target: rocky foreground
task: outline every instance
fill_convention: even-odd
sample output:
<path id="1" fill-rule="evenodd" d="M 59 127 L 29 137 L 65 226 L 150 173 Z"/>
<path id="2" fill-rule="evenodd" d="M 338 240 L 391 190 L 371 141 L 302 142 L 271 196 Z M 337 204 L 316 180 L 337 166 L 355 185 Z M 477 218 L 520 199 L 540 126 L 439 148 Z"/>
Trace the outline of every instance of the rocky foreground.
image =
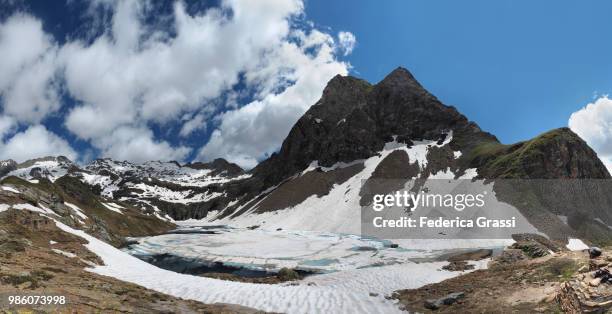
<path id="1" fill-rule="evenodd" d="M 594 254 L 589 254 L 589 250 L 579 251 L 568 251 L 555 246 L 551 243 L 541 243 L 532 239 L 521 239 L 500 255 L 492 259 L 488 269 L 478 270 L 434 284 L 427 285 L 420 288 L 396 291 L 391 297 L 399 301 L 401 308 L 410 312 L 426 313 L 430 312 L 453 313 L 605 313 L 612 309 L 612 277 L 607 269 L 612 269 L 612 248 L 609 247 Z"/>
<path id="2" fill-rule="evenodd" d="M 92 273 L 86 269 L 105 264 L 100 258 L 85 247 L 87 241 L 59 228 L 58 223 L 80 229 L 115 247 L 123 246 L 125 237 L 158 234 L 174 228 L 173 224 L 143 213 L 139 209 L 117 203 L 97 195 L 77 181 L 65 177 L 54 182 L 42 180 L 36 184 L 13 177 L 0 180 L 0 313 L 196 313 L 256 313 L 252 309 L 226 304 L 209 305 L 193 301 L 185 300 L 160 293 L 132 284 Z M 55 305 L 22 305 L 10 304 L 9 296 L 64 296 L 67 304 Z"/>
<path id="3" fill-rule="evenodd" d="M 258 311 L 236 305 L 222 304 L 207 305 L 202 303 L 178 298 L 153 291 L 139 286 L 89 272 L 85 268 L 103 264 L 98 257 L 83 246 L 84 240 L 59 229 L 53 221 L 28 211 L 8 210 L 0 214 L 0 297 L 0 313 L 20 313 L 24 311 L 33 311 L 37 313 L 213 313 L 258 313 Z M 66 305 L 11 305 L 8 301 L 9 295 L 14 296 L 40 295 L 65 296 L 67 301 Z"/>

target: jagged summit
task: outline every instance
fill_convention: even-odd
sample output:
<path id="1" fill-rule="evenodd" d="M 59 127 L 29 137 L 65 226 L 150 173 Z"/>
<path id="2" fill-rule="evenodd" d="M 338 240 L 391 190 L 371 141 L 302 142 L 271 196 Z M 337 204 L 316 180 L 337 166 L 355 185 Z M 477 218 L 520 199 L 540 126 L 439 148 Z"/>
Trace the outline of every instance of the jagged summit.
<path id="1" fill-rule="evenodd" d="M 396 86 L 402 88 L 408 88 L 416 86 L 421 87 L 420 83 L 416 79 L 410 71 L 403 67 L 398 67 L 391 72 L 382 80 L 376 85 Z"/>
<path id="2" fill-rule="evenodd" d="M 316 161 L 323 166 L 330 166 L 339 162 L 349 162 L 370 157 L 376 154 L 395 137 L 401 142 L 408 143 L 413 140 L 437 140 L 452 131 L 459 137 L 466 135 L 496 140 L 493 136 L 481 131 L 479 127 L 457 111 L 454 107 L 446 106 L 424 89 L 409 71 L 401 67 L 396 69 L 375 86 L 362 80 L 348 76 L 336 76 L 328 84 L 320 100 L 305 113 L 294 126 L 283 143 L 279 152 L 255 168 L 252 172 L 264 180 L 263 186 L 272 186 L 306 168 L 311 162 Z"/>
<path id="3" fill-rule="evenodd" d="M 231 176 L 244 174 L 244 170 L 241 167 L 234 163 L 232 163 L 223 158 L 217 158 L 212 161 L 204 163 L 200 162 L 189 163 L 183 166 L 195 169 L 208 169 L 214 171 L 211 173 L 218 174 L 224 173 Z"/>

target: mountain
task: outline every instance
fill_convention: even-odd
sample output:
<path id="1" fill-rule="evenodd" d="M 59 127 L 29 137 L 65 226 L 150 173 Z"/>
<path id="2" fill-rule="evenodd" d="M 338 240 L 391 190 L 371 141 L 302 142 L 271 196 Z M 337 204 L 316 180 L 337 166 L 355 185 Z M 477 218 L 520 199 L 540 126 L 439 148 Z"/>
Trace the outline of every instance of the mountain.
<path id="1" fill-rule="evenodd" d="M 321 97 L 295 124 L 277 152 L 248 172 L 220 158 L 208 163 L 147 162 L 142 164 L 100 158 L 81 168 L 63 157 L 48 157 L 17 164 L 7 160 L 0 169 L 7 176 L 15 176 L 34 183 L 44 178 L 54 183 L 65 177 L 76 179 L 98 195 L 139 209 L 145 214 L 169 221 L 193 218 L 245 226 L 260 225 L 271 228 L 359 233 L 359 207 L 369 201 L 363 187 L 371 188 L 377 179 L 408 180 L 434 178 L 454 178 L 504 180 L 530 179 L 533 185 L 537 180 L 566 179 L 609 179 L 610 175 L 593 150 L 571 130 L 562 128 L 547 132 L 527 141 L 509 145 L 501 144 L 495 136 L 486 132 L 451 106 L 445 105 L 423 87 L 407 69 L 397 68 L 376 85 L 348 76 L 336 76 L 328 83 Z M 609 192 L 577 199 L 553 189 L 572 188 L 540 184 L 537 188 L 520 183 L 500 184 L 499 197 L 517 208 L 534 227 L 551 237 L 562 240 L 572 236 L 607 242 L 611 240 L 612 213 L 608 209 L 612 202 Z M 512 198 L 513 192 L 526 190 L 539 192 L 527 203 Z M 562 195 L 552 201 L 548 195 Z M 592 187 L 583 187 L 588 193 Z"/>
<path id="2" fill-rule="evenodd" d="M 238 191 L 235 204 L 229 204 L 223 211 L 214 213 L 210 219 L 241 225 L 264 225 L 269 228 L 296 228 L 345 232 L 359 232 L 358 208 L 364 201 L 361 181 L 367 184 L 378 178 L 407 180 L 445 177 L 506 180 L 506 189 L 499 196 L 516 207 L 537 229 L 552 237 L 564 240 L 569 236 L 579 236 L 593 240 L 610 241 L 611 213 L 608 209 L 612 203 L 609 193 L 601 193 L 584 188 L 585 194 L 560 193 L 541 180 L 562 179 L 609 179 L 610 175 L 593 150 L 571 130 L 562 128 L 544 133 L 531 140 L 510 145 L 501 144 L 496 137 L 482 130 L 453 107 L 445 105 L 424 89 L 406 69 L 398 68 L 377 84 L 373 85 L 357 78 L 336 76 L 327 85 L 320 100 L 309 109 L 292 128 L 279 151 L 253 169 L 250 177 L 232 186 L 232 191 Z M 509 185 L 515 194 L 528 181 L 509 181 L 529 178 L 531 183 L 540 182 L 539 192 L 529 204 L 510 199 Z M 550 200 L 550 195 L 560 195 L 558 200 Z M 572 186 L 560 187 L 570 191 Z"/>

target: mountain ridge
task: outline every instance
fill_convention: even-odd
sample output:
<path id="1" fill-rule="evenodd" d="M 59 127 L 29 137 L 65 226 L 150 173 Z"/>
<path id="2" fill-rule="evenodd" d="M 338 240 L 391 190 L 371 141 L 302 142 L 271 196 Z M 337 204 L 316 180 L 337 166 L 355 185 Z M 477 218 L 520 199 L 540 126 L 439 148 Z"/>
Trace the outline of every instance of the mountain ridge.
<path id="1" fill-rule="evenodd" d="M 193 218 L 227 222 L 263 223 L 269 212 L 280 212 L 298 208 L 305 213 L 313 210 L 309 200 L 317 199 L 337 204 L 345 215 L 358 216 L 358 212 L 348 206 L 360 207 L 364 194 L 351 192 L 363 188 L 353 180 L 365 180 L 378 177 L 403 180 L 432 178 L 442 175 L 456 178 L 465 177 L 480 179 L 610 179 L 610 174 L 593 150 L 577 135 L 567 128 L 551 130 L 526 141 L 506 145 L 471 121 L 454 107 L 445 105 L 425 89 L 407 69 L 399 67 L 376 84 L 350 76 L 336 76 L 329 81 L 320 98 L 293 126 L 277 152 L 248 171 L 221 158 L 207 163 L 147 162 L 140 164 L 103 159 L 98 159 L 81 168 L 64 158 L 44 158 L 20 164 L 6 163 L 4 175 L 17 175 L 26 180 L 57 179 L 66 175 L 80 180 L 102 196 L 128 203 L 148 214 L 180 220 Z M 574 212 L 568 207 L 564 213 L 548 205 L 538 203 L 542 210 L 534 212 L 528 208 L 521 209 L 536 225 L 549 229 L 548 234 L 557 237 L 566 237 L 568 229 L 557 215 L 573 216 Z M 578 213 L 588 218 L 588 223 L 573 223 L 573 231 L 585 229 L 585 224 L 612 239 L 607 229 L 593 222 L 599 219 L 612 227 L 612 216 L 600 206 L 595 210 Z M 338 187 L 346 189 L 343 204 L 331 199 Z M 600 199 L 604 203 L 612 203 L 612 199 Z"/>

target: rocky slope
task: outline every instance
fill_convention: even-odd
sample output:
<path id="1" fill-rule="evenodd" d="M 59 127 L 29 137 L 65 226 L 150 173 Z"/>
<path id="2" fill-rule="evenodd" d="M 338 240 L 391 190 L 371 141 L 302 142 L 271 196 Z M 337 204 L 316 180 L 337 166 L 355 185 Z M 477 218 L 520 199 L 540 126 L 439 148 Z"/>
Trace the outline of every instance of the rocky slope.
<path id="1" fill-rule="evenodd" d="M 420 288 L 395 291 L 391 297 L 399 301 L 399 306 L 408 312 L 429 313 L 461 313 L 465 312 L 476 313 L 608 313 L 612 307 L 612 287 L 607 276 L 612 260 L 610 249 L 606 249 L 601 256 L 591 258 L 586 251 L 562 251 L 537 257 L 530 257 L 521 250 L 509 248 L 490 262 L 488 269 L 479 270 L 437 283 L 424 286 Z"/>
<path id="2" fill-rule="evenodd" d="M 64 296 L 67 303 L 54 305 L 9 305 L 3 299 L 2 308 L 3 312 L 10 313 L 34 312 L 39 313 L 184 313 L 223 313 L 227 314 L 240 313 L 261 313 L 252 309 L 228 304 L 207 305 L 198 302 L 181 299 L 108 277 L 98 275 L 85 269 L 104 264 L 102 260 L 86 248 L 86 241 L 59 228 L 53 220 L 33 211 L 11 208 L 0 212 L 0 294 L 26 296 L 33 295 Z M 95 219 L 92 213 L 85 211 L 90 215 L 88 219 Z M 43 207 L 42 202 L 32 208 Z M 52 218 L 57 219 L 56 215 L 49 214 Z"/>
<path id="3" fill-rule="evenodd" d="M 126 203 L 99 194 L 100 189 L 83 182 L 81 175 L 87 171 L 80 169 L 65 157 L 38 159 L 14 166 L 11 174 L 0 181 L 0 294 L 25 296 L 34 295 L 51 295 L 66 297 L 66 304 L 26 305 L 8 304 L 6 299 L 2 299 L 2 310 L 10 312 L 34 311 L 38 313 L 78 312 L 167 313 L 260 313 L 252 309 L 228 304 L 208 305 L 198 302 L 181 299 L 91 272 L 91 268 L 102 267 L 107 262 L 90 250 L 91 241 L 86 240 L 76 232 L 83 232 L 115 247 L 126 246 L 125 238 L 160 234 L 176 228 L 174 224 Z"/>

